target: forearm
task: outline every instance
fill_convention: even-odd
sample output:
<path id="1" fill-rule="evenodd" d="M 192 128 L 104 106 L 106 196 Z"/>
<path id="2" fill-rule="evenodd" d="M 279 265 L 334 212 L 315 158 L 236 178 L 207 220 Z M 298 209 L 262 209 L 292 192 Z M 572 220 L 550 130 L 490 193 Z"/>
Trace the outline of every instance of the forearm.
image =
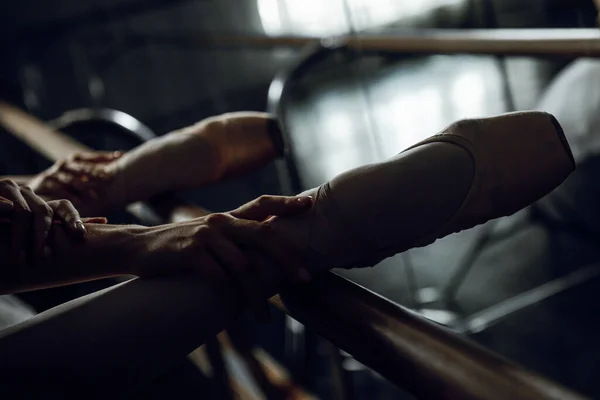
<path id="1" fill-rule="evenodd" d="M 278 134 L 275 121 L 266 114 L 262 113 L 245 112 L 226 114 L 204 120 L 194 125 L 168 134 L 150 141 L 127 153 L 115 162 L 116 178 L 104 200 L 112 207 L 139 200 L 144 200 L 161 192 L 198 187 L 228 177 L 234 177 L 250 169 L 261 166 L 272 160 L 276 152 L 275 143 Z"/>
<path id="2" fill-rule="evenodd" d="M 143 253 L 139 250 L 143 247 L 141 237 L 148 228 L 136 226 L 108 225 L 97 224 L 86 224 L 87 234 L 84 240 L 69 238 L 61 225 L 53 225 L 49 237 L 49 254 L 38 260 L 33 261 L 33 257 L 29 257 L 25 260 L 12 261 L 5 257 L 0 272 L 0 294 L 13 293 L 57 286 L 121 275 L 129 275 L 142 261 Z M 0 224 L 0 254 L 9 254 L 9 224 Z"/>

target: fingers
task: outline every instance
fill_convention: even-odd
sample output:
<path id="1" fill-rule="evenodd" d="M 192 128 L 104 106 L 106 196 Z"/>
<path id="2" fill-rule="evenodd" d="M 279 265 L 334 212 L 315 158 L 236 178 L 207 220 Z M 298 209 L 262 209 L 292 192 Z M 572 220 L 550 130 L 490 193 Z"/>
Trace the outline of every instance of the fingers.
<path id="1" fill-rule="evenodd" d="M 260 247 L 262 253 L 266 255 L 268 259 L 277 264 L 278 268 L 282 269 L 288 280 L 292 282 L 302 283 L 306 283 L 310 281 L 311 277 L 306 267 L 306 263 L 304 255 L 297 249 L 282 238 L 269 232 L 266 236 L 269 238 L 261 240 L 256 244 Z"/>
<path id="2" fill-rule="evenodd" d="M 276 196 L 264 195 L 230 212 L 230 215 L 238 218 L 257 221 L 263 221 L 272 216 L 289 216 L 298 214 L 306 211 L 312 206 L 312 197 L 308 196 L 294 197 Z"/>
<path id="3" fill-rule="evenodd" d="M 80 204 L 84 204 L 98 199 L 98 190 L 93 186 L 99 186 L 96 181 L 91 180 L 88 175 L 82 175 L 79 177 L 74 177 L 69 173 L 65 173 L 61 171 L 56 174 L 57 175 L 47 177 L 48 180 L 55 180 L 61 187 L 63 191 L 69 193 L 69 196 L 64 198 L 72 199 Z M 61 198 L 56 195 L 53 195 L 54 198 Z"/>
<path id="4" fill-rule="evenodd" d="M 283 238 L 275 234 L 271 226 L 267 224 L 237 219 L 223 226 L 224 232 L 238 242 L 249 245 L 258 250 L 284 271 L 286 278 L 294 282 L 306 282 L 310 280 L 310 275 L 304 264 L 304 257 L 301 252 Z"/>
<path id="5" fill-rule="evenodd" d="M 28 187 L 21 187 L 20 192 L 27 203 L 31 212 L 33 232 L 33 252 L 35 259 L 40 259 L 43 255 L 44 248 L 47 242 L 49 232 L 52 225 L 54 211 L 45 201 L 38 196 Z"/>
<path id="6" fill-rule="evenodd" d="M 69 158 L 77 162 L 91 162 L 104 163 L 113 161 L 119 158 L 124 154 L 120 151 L 113 151 L 111 152 L 91 152 L 75 153 Z"/>
<path id="7" fill-rule="evenodd" d="M 92 164 L 74 161 L 69 161 L 63 162 L 59 165 L 59 172 L 66 173 L 72 180 L 74 176 L 80 181 L 85 183 L 91 180 L 107 180 L 111 178 L 111 176 L 105 167 Z"/>
<path id="8" fill-rule="evenodd" d="M 63 171 L 65 161 L 59 161 L 46 171 L 37 176 L 30 184 L 37 194 L 48 197 L 52 199 L 60 199 L 64 198 L 72 201 L 79 205 L 84 204 L 85 195 L 85 191 L 80 189 L 75 183 L 80 180 L 80 176 L 74 177 L 74 173 Z"/>
<path id="9" fill-rule="evenodd" d="M 39 260 L 43 256 L 53 222 L 54 216 L 59 217 L 65 224 L 67 232 L 82 237 L 85 233 L 85 228 L 82 223 L 78 212 L 71 202 L 67 200 L 52 201 L 47 203 L 28 186 L 20 186 L 12 180 L 0 180 L 0 211 L 10 211 L 10 225 L 11 257 L 14 262 L 21 262 L 21 254 L 30 254 L 27 247 L 31 244 L 35 261 Z"/>
<path id="10" fill-rule="evenodd" d="M 13 204 L 13 208 L 11 216 L 10 241 L 11 250 L 10 251 L 10 256 L 13 262 L 18 262 L 21 253 L 24 249 L 24 244 L 27 243 L 28 233 L 31 228 L 32 217 L 30 208 L 22 194 L 19 186 L 14 181 L 8 180 L 1 180 L 0 195 L 5 198 L 10 199 Z"/>
<path id="11" fill-rule="evenodd" d="M 258 277 L 253 269 L 249 260 L 245 255 L 238 247 L 221 235 L 211 237 L 209 247 L 219 263 L 226 271 L 228 275 L 232 277 L 242 290 L 251 303 L 251 307 L 258 321 L 263 322 L 267 322 L 271 319 L 269 306 Z"/>
<path id="12" fill-rule="evenodd" d="M 86 230 L 79 213 L 71 202 L 63 199 L 49 202 L 48 204 L 54 212 L 54 215 L 61 219 L 64 223 L 65 228 L 68 233 L 76 237 L 84 237 Z"/>
<path id="13" fill-rule="evenodd" d="M 48 175 L 44 177 L 44 183 L 34 190 L 37 193 L 43 196 L 46 195 L 50 198 L 55 199 L 68 199 L 78 206 L 82 206 L 85 202 L 84 197 L 86 193 L 80 193 L 75 186 L 72 185 L 71 181 L 62 176 Z"/>

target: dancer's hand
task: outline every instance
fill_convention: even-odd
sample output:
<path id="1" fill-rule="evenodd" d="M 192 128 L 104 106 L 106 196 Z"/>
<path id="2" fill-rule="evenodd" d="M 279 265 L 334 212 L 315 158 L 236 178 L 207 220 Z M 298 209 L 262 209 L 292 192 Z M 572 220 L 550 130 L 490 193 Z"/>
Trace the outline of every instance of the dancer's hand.
<path id="1" fill-rule="evenodd" d="M 113 162 L 122 156 L 122 152 L 90 152 L 88 153 L 77 153 L 65 160 L 59 161 L 48 169 L 39 174 L 29 182 L 29 186 L 40 196 L 47 200 L 64 199 L 70 200 L 77 209 L 90 213 L 97 213 L 102 212 L 102 198 L 115 178 L 116 170 Z"/>
<path id="2" fill-rule="evenodd" d="M 197 272 L 204 278 L 217 284 L 233 278 L 252 303 L 255 313 L 259 319 L 268 319 L 268 307 L 265 290 L 259 282 L 265 268 L 276 266 L 282 268 L 285 278 L 292 282 L 305 282 L 311 279 L 304 263 L 304 258 L 300 251 L 280 236 L 276 235 L 269 224 L 262 222 L 273 216 L 289 216 L 307 211 L 312 206 L 312 199 L 308 197 L 263 196 L 227 213 L 217 213 L 184 222 L 151 228 L 151 244 L 147 246 L 149 254 L 149 264 L 143 265 L 136 275 L 145 276 L 160 273 L 173 273 L 172 266 L 177 265 L 184 269 Z"/>
<path id="3" fill-rule="evenodd" d="M 10 256 L 13 261 L 21 260 L 23 254 L 30 254 L 33 249 L 33 256 L 37 258 L 42 257 L 44 248 L 47 244 L 48 235 L 53 222 L 63 224 L 67 233 L 71 236 L 77 238 L 83 237 L 87 233 L 77 210 L 70 201 L 62 199 L 47 202 L 33 192 L 29 186 L 21 186 L 11 180 L 5 179 L 0 181 L 0 222 L 4 224 L 10 224 Z M 91 222 L 103 222 L 95 220 Z"/>

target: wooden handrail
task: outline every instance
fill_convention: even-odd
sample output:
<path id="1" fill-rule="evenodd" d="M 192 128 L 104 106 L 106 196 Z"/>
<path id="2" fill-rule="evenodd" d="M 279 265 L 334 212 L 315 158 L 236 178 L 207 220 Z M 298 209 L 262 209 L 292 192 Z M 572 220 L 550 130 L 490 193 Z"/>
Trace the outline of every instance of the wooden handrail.
<path id="1" fill-rule="evenodd" d="M 583 397 L 517 365 L 423 318 L 416 314 L 332 273 L 328 273 L 310 284 L 290 289 L 272 298 L 271 302 L 308 327 L 316 331 L 340 348 L 348 352 L 366 365 L 417 397 L 425 399 L 535 400 L 575 400 Z M 51 130 L 37 130 L 37 139 L 44 144 L 36 147 L 46 154 L 45 146 L 59 140 Z M 186 217 L 193 217 L 195 210 L 186 206 Z M 198 208 L 197 213 L 205 213 Z M 31 117 L 30 122 L 37 120 Z"/>
<path id="2" fill-rule="evenodd" d="M 274 299 L 275 303 L 293 317 L 380 374 L 420 399 L 472 399 L 487 400 L 548 399 L 575 400 L 583 397 L 517 365 L 478 345 L 455 334 L 384 298 L 334 274 L 330 273 L 305 287 L 289 290 Z"/>
<path id="3" fill-rule="evenodd" d="M 94 150 L 63 133 L 50 128 L 44 123 L 16 107 L 4 102 L 0 101 L 0 125 L 2 126 L 13 135 L 38 152 L 50 160 L 55 161 L 64 159 L 74 153 L 92 151 Z"/>
<path id="4" fill-rule="evenodd" d="M 368 35 L 346 38 L 348 47 L 366 50 L 381 50 L 406 53 L 442 54 L 487 54 L 543 56 L 584 57 L 600 57 L 600 30 L 594 29 L 522 29 L 518 30 L 498 29 L 494 30 L 451 31 L 443 30 L 421 31 L 415 34 L 403 35 Z"/>
<path id="5" fill-rule="evenodd" d="M 301 48 L 318 41 L 346 46 L 350 49 L 415 54 L 471 54 L 576 57 L 600 57 L 600 29 L 571 29 L 498 29 L 464 30 L 433 29 L 417 30 L 386 31 L 373 33 L 364 33 L 326 38 L 306 36 L 252 36 L 214 35 L 187 33 L 155 33 L 127 35 L 125 39 L 139 39 L 136 43 L 143 43 L 150 41 L 172 45 L 183 44 L 206 47 L 262 48 L 283 47 Z"/>

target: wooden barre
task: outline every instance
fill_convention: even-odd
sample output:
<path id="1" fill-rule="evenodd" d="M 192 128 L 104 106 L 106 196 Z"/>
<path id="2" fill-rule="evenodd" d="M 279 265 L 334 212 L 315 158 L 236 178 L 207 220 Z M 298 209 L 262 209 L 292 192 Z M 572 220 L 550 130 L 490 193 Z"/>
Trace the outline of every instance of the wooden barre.
<path id="1" fill-rule="evenodd" d="M 14 136 L 21 140 L 33 149 L 50 160 L 57 161 L 66 158 L 72 154 L 78 152 L 92 151 L 92 149 L 77 141 L 64 133 L 49 128 L 46 124 L 27 113 L 5 102 L 0 102 L 0 124 Z"/>
<path id="2" fill-rule="evenodd" d="M 0 126 L 2 126 L 14 136 L 48 159 L 55 162 L 67 158 L 75 153 L 79 153 L 92 151 L 94 150 L 60 131 L 48 127 L 44 122 L 29 114 L 5 102 L 0 101 Z M 159 218 L 153 210 L 141 203 L 137 202 L 127 206 L 127 211 L 140 219 L 151 218 L 158 222 Z"/>
<path id="3" fill-rule="evenodd" d="M 261 48 L 284 47 L 304 47 L 317 41 L 334 46 L 346 46 L 352 49 L 361 50 L 415 54 L 473 54 L 570 57 L 600 57 L 600 30 L 596 29 L 492 29 L 470 30 L 426 29 L 420 30 L 386 31 L 374 33 L 360 33 L 353 35 L 328 37 L 294 36 L 225 36 L 188 33 L 141 34 L 129 35 L 125 38 L 136 38 L 159 43 L 163 42 L 171 44 L 187 44 L 211 47 L 250 47 Z"/>
<path id="4" fill-rule="evenodd" d="M 393 303 L 370 291 L 332 273 L 328 274 L 304 287 L 289 290 L 271 300 L 291 316 L 350 354 L 358 360 L 419 399 L 520 400 L 577 400 L 583 397 L 517 365 L 488 350 L 429 321 L 417 314 Z"/>

